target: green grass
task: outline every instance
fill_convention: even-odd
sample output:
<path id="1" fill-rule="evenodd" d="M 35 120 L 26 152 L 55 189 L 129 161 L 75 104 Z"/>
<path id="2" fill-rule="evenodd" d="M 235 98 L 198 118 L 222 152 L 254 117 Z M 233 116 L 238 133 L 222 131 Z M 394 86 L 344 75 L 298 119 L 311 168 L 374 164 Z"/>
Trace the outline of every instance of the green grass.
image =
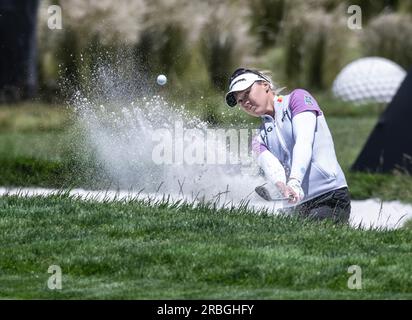
<path id="1" fill-rule="evenodd" d="M 94 158 L 92 152 L 85 152 L 83 143 L 84 139 L 75 119 L 73 112 L 65 106 L 55 105 L 47 105 L 39 103 L 25 103 L 21 104 L 1 106 L 0 111 L 0 160 L 0 166 L 2 170 L 0 176 L 0 186 L 34 186 L 63 188 L 77 186 L 92 186 L 101 182 L 109 184 L 104 178 L 99 179 L 104 175 L 99 168 L 99 164 Z"/>
<path id="2" fill-rule="evenodd" d="M 350 102 L 345 102 L 337 99 L 333 97 L 331 93 L 325 92 L 314 92 L 313 95 L 318 102 L 319 105 L 324 112 L 327 117 L 331 117 L 361 118 L 363 117 L 368 118 L 377 116 L 385 110 L 386 106 L 385 104 L 371 103 L 363 105 L 355 105 Z"/>
<path id="3" fill-rule="evenodd" d="M 0 105 L 0 132 L 39 132 L 43 131 L 47 132 L 54 131 L 61 131 L 71 125 L 74 118 L 70 117 L 71 112 L 67 108 L 57 105 L 50 105 L 39 102 L 26 102 L 24 103 L 9 105 Z"/>
<path id="4" fill-rule="evenodd" d="M 292 218 L 253 214 L 246 208 L 215 210 L 210 203 L 196 207 L 190 204 L 148 201 L 107 202 L 80 201 L 65 195 L 31 198 L 8 196 L 0 197 L 0 298 L 35 299 L 284 299 L 412 299 L 412 279 L 409 272 L 412 261 L 412 229 L 408 228 L 393 231 L 363 230 L 323 223 L 312 223 Z M 52 275 L 46 272 L 51 265 L 60 265 L 63 274 L 62 289 L 54 291 L 47 288 L 47 280 Z M 347 270 L 350 265 L 359 265 L 362 269 L 362 290 L 350 290 L 347 286 L 350 275 Z"/>
<path id="5" fill-rule="evenodd" d="M 356 159 L 377 122 L 378 114 L 372 115 L 368 117 L 345 117 L 327 116 L 327 121 L 333 136 L 337 157 L 345 173 L 350 188 L 351 194 L 354 199 L 380 198 L 383 200 L 400 200 L 412 203 L 412 178 L 410 175 L 397 173 L 391 174 L 375 174 L 360 172 L 354 172 L 349 170 Z"/>
<path id="6" fill-rule="evenodd" d="M 131 201 L 98 203 L 91 201 L 82 201 L 63 195 L 57 196 L 28 198 L 11 196 L 0 197 L 0 298 L 89 299 L 181 299 L 307 299 L 412 299 L 410 268 L 411 262 L 412 226 L 408 221 L 402 229 L 393 231 L 375 230 L 366 231 L 325 223 L 317 224 L 289 218 L 253 214 L 245 208 L 218 211 L 208 204 L 196 208 L 188 204 L 178 204 Z M 0 165 L 2 169 L 0 180 L 2 186 L 84 187 L 97 188 L 110 183 L 100 170 L 92 152 L 82 149 L 82 136 L 69 110 L 63 107 L 25 104 L 0 108 Z M 327 95 L 321 96 L 326 116 L 334 138 L 338 158 L 347 176 L 353 198 L 358 199 L 374 197 L 412 202 L 412 180 L 410 176 L 355 173 L 348 171 L 375 124 L 379 113 L 379 107 L 367 106 L 363 109 L 335 104 Z M 212 115 L 205 110 L 203 116 L 227 125 L 232 121 L 237 125 L 258 124 L 250 118 L 246 119 L 235 110 L 225 111 L 216 98 L 211 97 L 207 99 L 208 106 L 219 105 Z M 63 288 L 60 292 L 47 289 L 48 269 L 49 265 L 59 265 L 63 272 Z M 348 290 L 347 283 L 350 274 L 346 271 L 350 265 L 362 266 L 363 290 Z"/>
<path id="7" fill-rule="evenodd" d="M 61 188 L 73 186 L 88 186 L 92 187 L 93 183 L 98 183 L 99 179 L 103 174 L 98 167 L 99 164 L 93 159 L 93 154 L 85 153 L 80 153 L 81 148 L 77 149 L 76 144 L 68 139 L 70 132 L 68 130 L 61 132 L 0 133 L 0 166 L 2 169 L 0 176 L 0 185 L 5 186 L 31 186 L 52 187 Z"/>

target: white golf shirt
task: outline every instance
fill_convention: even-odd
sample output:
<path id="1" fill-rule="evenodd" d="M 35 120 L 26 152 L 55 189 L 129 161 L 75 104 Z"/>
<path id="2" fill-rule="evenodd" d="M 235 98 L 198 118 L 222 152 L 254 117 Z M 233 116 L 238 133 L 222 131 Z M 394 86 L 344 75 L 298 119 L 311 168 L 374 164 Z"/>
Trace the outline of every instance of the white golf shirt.
<path id="1" fill-rule="evenodd" d="M 347 186 L 344 174 L 337 160 L 331 134 L 324 117 L 316 101 L 306 90 L 296 89 L 288 95 L 282 96 L 276 96 L 274 101 L 275 111 L 274 116 L 262 115 L 262 125 L 258 134 L 253 141 L 253 151 L 257 155 L 259 164 L 264 171 L 266 176 L 273 183 L 294 178 L 300 182 L 305 195 L 304 202 L 330 191 Z M 283 175 L 278 164 L 281 164 L 284 173 Z"/>

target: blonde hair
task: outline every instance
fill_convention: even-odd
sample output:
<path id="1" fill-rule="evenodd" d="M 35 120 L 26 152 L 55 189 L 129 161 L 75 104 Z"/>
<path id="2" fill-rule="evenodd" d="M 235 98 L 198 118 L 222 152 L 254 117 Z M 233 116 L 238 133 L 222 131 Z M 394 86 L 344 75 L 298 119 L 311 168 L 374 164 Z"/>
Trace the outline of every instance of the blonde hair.
<path id="1" fill-rule="evenodd" d="M 270 84 L 270 88 L 275 95 L 279 95 L 281 91 L 282 91 L 287 87 L 278 87 L 278 85 L 273 81 L 272 76 L 272 72 L 268 70 L 253 70 L 260 74 L 264 76 L 264 78 L 268 80 L 267 82 Z"/>

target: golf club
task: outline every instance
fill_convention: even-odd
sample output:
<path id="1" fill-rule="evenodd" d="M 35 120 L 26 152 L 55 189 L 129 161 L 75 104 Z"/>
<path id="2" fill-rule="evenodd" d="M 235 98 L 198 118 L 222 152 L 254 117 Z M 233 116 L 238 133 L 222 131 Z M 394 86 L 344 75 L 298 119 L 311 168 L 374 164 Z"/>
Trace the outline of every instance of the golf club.
<path id="1" fill-rule="evenodd" d="M 262 186 L 258 186 L 255 188 L 255 192 L 262 198 L 267 201 L 284 201 L 289 200 L 292 198 L 290 197 L 274 197 L 276 198 L 271 197 L 271 196 L 265 185 L 260 185 Z"/>

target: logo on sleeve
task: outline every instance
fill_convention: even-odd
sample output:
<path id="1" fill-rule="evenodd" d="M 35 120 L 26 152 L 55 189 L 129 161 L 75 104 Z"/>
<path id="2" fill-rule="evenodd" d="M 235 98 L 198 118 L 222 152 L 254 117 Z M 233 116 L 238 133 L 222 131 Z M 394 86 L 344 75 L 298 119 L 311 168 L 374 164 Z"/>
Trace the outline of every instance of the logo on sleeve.
<path id="1" fill-rule="evenodd" d="M 308 105 L 313 106 L 313 102 L 311 97 L 307 95 L 304 95 L 304 101 L 306 105 Z"/>

